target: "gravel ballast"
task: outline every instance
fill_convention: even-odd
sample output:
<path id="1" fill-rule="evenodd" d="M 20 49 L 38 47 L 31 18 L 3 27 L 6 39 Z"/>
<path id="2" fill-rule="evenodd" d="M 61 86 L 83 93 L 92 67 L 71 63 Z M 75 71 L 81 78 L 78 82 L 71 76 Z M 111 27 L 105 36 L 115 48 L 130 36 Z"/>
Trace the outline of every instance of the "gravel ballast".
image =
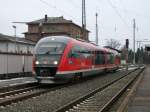
<path id="1" fill-rule="evenodd" d="M 60 107 L 68 103 L 73 100 L 74 100 L 83 95 L 97 88 L 102 86 L 107 83 L 119 77 L 120 77 L 125 74 L 125 71 L 122 72 L 112 73 L 111 73 L 107 75 L 103 75 L 99 77 L 96 77 L 91 80 L 87 80 L 87 81 L 81 83 L 75 84 L 71 86 L 63 88 L 53 91 L 50 92 L 27 100 L 19 102 L 20 103 L 10 105 L 6 107 L 0 107 L 0 111 L 3 112 L 50 112 L 54 111 Z"/>

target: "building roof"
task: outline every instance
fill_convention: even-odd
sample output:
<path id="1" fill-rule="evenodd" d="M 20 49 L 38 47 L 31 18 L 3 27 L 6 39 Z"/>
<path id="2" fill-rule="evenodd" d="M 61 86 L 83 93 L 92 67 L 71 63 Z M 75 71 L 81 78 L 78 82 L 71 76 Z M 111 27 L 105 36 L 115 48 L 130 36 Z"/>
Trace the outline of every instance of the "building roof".
<path id="1" fill-rule="evenodd" d="M 80 28 L 82 27 L 78 25 L 73 22 L 71 21 L 73 20 L 68 20 L 63 17 L 64 16 L 56 17 L 47 17 L 47 15 L 45 15 L 45 18 L 39 19 L 34 21 L 28 22 L 26 23 L 29 24 L 41 24 L 39 23 L 46 24 L 72 24 Z M 85 30 L 88 32 L 89 32 L 87 29 Z"/>
<path id="2" fill-rule="evenodd" d="M 35 43 L 31 41 L 24 38 L 11 36 L 5 35 L 0 33 L 0 41 L 6 41 L 15 42 L 15 41 L 19 43 L 30 44 L 34 45 Z"/>
<path id="3" fill-rule="evenodd" d="M 51 35 L 56 34 L 61 34 L 59 35 L 63 34 L 66 35 L 70 35 L 70 33 L 61 31 L 55 30 L 57 31 L 49 32 L 43 32 L 41 33 L 42 35 L 47 34 Z M 36 34 L 37 36 L 37 33 L 33 33 L 25 32 L 22 34 Z"/>
<path id="4" fill-rule="evenodd" d="M 32 24 L 37 23 L 35 24 L 40 23 L 72 23 L 72 21 L 71 20 L 67 20 L 62 17 L 64 16 L 59 16 L 61 17 L 48 17 L 46 18 L 48 19 L 44 18 L 30 22 L 26 23 L 28 24 Z"/>

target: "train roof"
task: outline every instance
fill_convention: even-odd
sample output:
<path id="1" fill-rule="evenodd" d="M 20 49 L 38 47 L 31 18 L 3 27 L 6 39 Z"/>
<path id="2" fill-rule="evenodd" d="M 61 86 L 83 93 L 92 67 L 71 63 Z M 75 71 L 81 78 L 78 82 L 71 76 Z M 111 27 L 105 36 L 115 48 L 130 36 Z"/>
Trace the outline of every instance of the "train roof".
<path id="1" fill-rule="evenodd" d="M 60 42 L 67 43 L 70 41 L 75 42 L 73 43 L 78 43 L 87 45 L 94 46 L 92 47 L 97 46 L 85 40 L 79 39 L 77 37 L 77 39 L 67 36 L 48 36 L 46 37 L 45 37 L 41 39 L 40 39 L 39 43 L 44 42 L 48 42 L 53 40 L 54 41 Z"/>
<path id="2" fill-rule="evenodd" d="M 119 52 L 117 53 L 121 53 L 121 51 L 117 49 L 113 48 L 109 46 L 104 46 L 104 48 L 106 48 Z"/>
<path id="3" fill-rule="evenodd" d="M 45 42 L 55 41 L 60 42 L 66 43 L 71 39 L 69 37 L 65 36 L 49 36 L 45 37 L 41 39 L 40 40 L 38 43 Z"/>
<path id="4" fill-rule="evenodd" d="M 102 51 L 111 53 L 115 54 L 119 54 L 118 53 L 116 50 L 108 48 L 101 48 L 101 47 L 97 45 L 92 43 L 85 40 L 80 39 L 76 39 L 68 36 L 48 36 L 43 38 L 37 43 L 48 42 L 55 41 L 65 43 L 66 44 L 70 41 L 72 41 L 74 43 L 80 44 L 80 45 L 88 47 L 90 49 L 94 49 Z"/>

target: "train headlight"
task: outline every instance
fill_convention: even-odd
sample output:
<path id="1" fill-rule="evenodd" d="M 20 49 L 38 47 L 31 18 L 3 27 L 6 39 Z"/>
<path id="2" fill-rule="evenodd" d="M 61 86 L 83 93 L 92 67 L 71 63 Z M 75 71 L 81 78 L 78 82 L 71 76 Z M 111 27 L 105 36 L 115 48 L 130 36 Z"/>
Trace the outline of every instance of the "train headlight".
<path id="1" fill-rule="evenodd" d="M 38 65 L 39 63 L 39 61 L 37 61 L 34 63 Z"/>
<path id="2" fill-rule="evenodd" d="M 58 61 L 54 61 L 53 64 L 57 65 L 58 63 Z"/>
<path id="3" fill-rule="evenodd" d="M 55 38 L 51 38 L 51 40 L 55 40 Z"/>

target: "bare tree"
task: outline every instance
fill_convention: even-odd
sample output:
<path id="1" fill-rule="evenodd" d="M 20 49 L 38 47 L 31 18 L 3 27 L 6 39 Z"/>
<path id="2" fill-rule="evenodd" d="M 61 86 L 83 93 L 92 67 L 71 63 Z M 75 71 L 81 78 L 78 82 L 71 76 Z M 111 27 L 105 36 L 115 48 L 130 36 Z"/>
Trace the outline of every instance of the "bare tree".
<path id="1" fill-rule="evenodd" d="M 108 39 L 106 44 L 108 44 L 106 45 L 111 47 L 117 49 L 119 48 L 121 44 L 118 40 L 112 39 L 109 40 Z"/>

